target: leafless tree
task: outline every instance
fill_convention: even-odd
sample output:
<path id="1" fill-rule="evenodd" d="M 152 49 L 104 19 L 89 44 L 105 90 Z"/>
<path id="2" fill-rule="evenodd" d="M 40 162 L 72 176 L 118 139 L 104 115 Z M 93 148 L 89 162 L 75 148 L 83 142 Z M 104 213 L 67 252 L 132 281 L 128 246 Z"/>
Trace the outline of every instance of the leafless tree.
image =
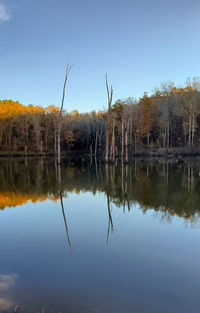
<path id="1" fill-rule="evenodd" d="M 106 86 L 108 102 L 108 111 L 106 125 L 106 144 L 105 161 L 108 162 L 109 160 L 110 155 L 109 150 L 109 132 L 111 116 L 111 107 L 112 103 L 113 91 L 112 84 L 110 88 L 109 89 L 107 77 L 107 72 L 105 76 L 106 80 Z"/>
<path id="2" fill-rule="evenodd" d="M 58 136 L 57 143 L 58 145 L 57 154 L 58 159 L 57 162 L 59 166 L 61 162 L 61 149 L 60 145 L 61 137 L 61 131 L 62 117 L 64 102 L 65 98 L 65 94 L 66 86 L 68 79 L 70 71 L 71 71 L 72 65 L 69 65 L 68 63 L 66 70 L 64 83 L 63 90 L 62 100 L 61 102 L 60 113 L 58 127 Z"/>

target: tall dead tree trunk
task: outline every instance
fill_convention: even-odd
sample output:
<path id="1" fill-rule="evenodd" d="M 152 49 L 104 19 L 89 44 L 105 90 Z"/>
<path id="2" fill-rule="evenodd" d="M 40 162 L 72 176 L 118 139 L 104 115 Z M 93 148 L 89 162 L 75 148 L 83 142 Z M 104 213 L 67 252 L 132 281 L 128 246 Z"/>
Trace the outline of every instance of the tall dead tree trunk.
<path id="1" fill-rule="evenodd" d="M 105 161 L 108 162 L 109 160 L 110 153 L 109 144 L 109 130 L 110 126 L 111 112 L 112 99 L 113 95 L 113 91 L 112 84 L 109 90 L 109 88 L 107 78 L 107 74 L 105 75 L 106 79 L 106 87 L 107 91 L 108 105 L 108 114 L 106 124 L 106 144 Z"/>
<path id="2" fill-rule="evenodd" d="M 125 134 L 125 160 L 127 164 L 128 162 L 128 130 L 126 127 Z"/>
<path id="3" fill-rule="evenodd" d="M 170 124 L 169 119 L 168 117 L 167 130 L 167 149 L 169 149 L 170 145 Z"/>
<path id="4" fill-rule="evenodd" d="M 64 81 L 63 92 L 61 105 L 59 118 L 58 129 L 58 136 L 57 141 L 58 147 L 57 152 L 58 158 L 57 163 L 60 164 L 61 162 L 61 150 L 60 146 L 61 136 L 61 129 L 62 115 L 64 103 L 65 96 L 65 92 L 66 86 L 70 71 L 72 67 L 68 63 L 66 70 L 65 79 Z"/>
<path id="5" fill-rule="evenodd" d="M 195 127 L 195 117 L 194 112 L 193 110 L 192 117 L 192 127 L 191 142 L 192 147 L 194 145 L 194 141 Z"/>
<path id="6" fill-rule="evenodd" d="M 192 119 L 190 114 L 189 119 L 189 131 L 188 140 L 189 148 L 191 148 L 191 138 L 192 124 Z"/>
<path id="7" fill-rule="evenodd" d="M 116 154 L 115 139 L 115 118 L 114 116 L 113 127 L 112 135 L 111 148 L 111 158 L 113 162 L 115 162 Z"/>
<path id="8" fill-rule="evenodd" d="M 95 139 L 95 152 L 94 153 L 96 158 L 97 154 L 97 152 L 98 148 L 97 150 L 98 145 L 98 141 L 99 129 L 96 130 Z"/>
<path id="9" fill-rule="evenodd" d="M 122 114 L 122 118 L 121 133 L 122 133 L 121 136 L 121 141 L 122 139 L 121 146 L 121 160 L 123 164 L 124 152 L 124 118 Z"/>
<path id="10" fill-rule="evenodd" d="M 137 138 L 136 133 L 135 131 L 134 138 L 134 155 L 136 155 L 137 147 Z"/>
<path id="11" fill-rule="evenodd" d="M 103 126 L 105 125 L 102 124 L 100 129 L 99 142 L 98 152 L 101 153 L 102 151 L 102 140 Z"/>

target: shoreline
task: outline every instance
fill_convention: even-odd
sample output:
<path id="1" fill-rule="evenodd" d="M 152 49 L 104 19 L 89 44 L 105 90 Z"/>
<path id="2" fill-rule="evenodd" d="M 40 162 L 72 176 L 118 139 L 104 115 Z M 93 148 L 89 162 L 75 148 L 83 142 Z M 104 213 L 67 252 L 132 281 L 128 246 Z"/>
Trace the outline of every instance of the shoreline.
<path id="1" fill-rule="evenodd" d="M 154 162 L 163 161 L 170 161 L 178 163 L 182 163 L 188 159 L 192 159 L 200 162 L 200 151 L 195 151 L 191 152 L 187 151 L 177 152 L 173 153 L 168 151 L 168 153 L 156 153 L 150 152 L 146 153 L 141 151 L 136 154 L 130 155 L 128 162 L 123 161 L 124 165 L 129 164 L 134 160 L 140 160 L 141 162 L 150 161 Z M 73 159 L 81 159 L 85 161 L 88 160 L 96 160 L 101 163 L 111 165 L 117 164 L 118 162 L 122 162 L 121 156 L 117 156 L 115 162 L 111 161 L 106 162 L 104 157 L 100 156 L 91 155 L 86 153 L 75 153 L 69 152 L 71 153 L 63 153 L 61 156 L 62 163 L 68 160 Z M 0 153 L 0 160 L 7 159 L 29 159 L 33 158 L 37 159 L 51 159 L 56 161 L 55 155 L 50 153 L 46 154 L 37 153 L 31 153 L 26 155 L 21 153 Z"/>
<path id="2" fill-rule="evenodd" d="M 178 158 L 185 157 L 200 157 L 200 149 L 195 148 L 191 149 L 187 148 L 175 148 L 163 149 L 157 148 L 159 149 L 152 148 L 154 149 L 141 149 L 134 153 L 129 154 L 129 159 L 136 158 L 142 158 L 140 157 L 147 158 L 167 158 L 180 157 Z M 39 153 L 31 152 L 26 154 L 23 152 L 12 152 L 2 151 L 4 152 L 0 152 L 0 158 L 5 157 L 22 157 L 26 158 L 33 157 L 51 157 L 55 158 L 55 153 Z M 89 154 L 89 153 L 78 151 L 66 151 L 61 153 L 62 158 L 75 157 L 89 157 L 87 158 L 95 157 L 102 160 L 105 158 L 101 155 Z M 121 155 L 117 155 L 115 159 L 121 159 Z"/>

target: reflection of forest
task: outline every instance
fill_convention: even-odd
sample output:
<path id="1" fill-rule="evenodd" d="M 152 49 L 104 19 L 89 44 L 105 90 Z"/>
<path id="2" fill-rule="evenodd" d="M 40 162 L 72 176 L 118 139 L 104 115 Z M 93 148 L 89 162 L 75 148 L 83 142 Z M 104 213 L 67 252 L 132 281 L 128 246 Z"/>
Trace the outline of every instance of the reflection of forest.
<path id="1" fill-rule="evenodd" d="M 177 215 L 193 222 L 198 220 L 200 210 L 199 206 L 200 200 L 200 164 L 196 161 L 192 161 L 188 160 L 181 164 L 169 162 L 143 162 L 134 159 L 130 165 L 121 165 L 120 161 L 118 165 L 106 165 L 94 160 L 89 162 L 84 159 L 73 159 L 65 162 L 62 167 L 62 180 L 61 187 L 63 196 L 68 192 L 72 192 L 76 193 L 89 191 L 95 194 L 98 190 L 106 194 L 108 204 L 113 203 L 117 206 L 122 206 L 124 210 L 126 209 L 130 210 L 133 204 L 138 203 L 140 207 L 144 212 L 151 209 L 162 213 L 162 216 L 168 218 L 173 215 Z M 43 201 L 47 199 L 56 200 L 60 198 L 57 168 L 53 160 L 49 159 L 0 159 L 0 208 L 3 209 L 7 206 L 14 206 L 22 204 L 28 201 Z M 112 220 L 110 220 L 112 226 Z"/>

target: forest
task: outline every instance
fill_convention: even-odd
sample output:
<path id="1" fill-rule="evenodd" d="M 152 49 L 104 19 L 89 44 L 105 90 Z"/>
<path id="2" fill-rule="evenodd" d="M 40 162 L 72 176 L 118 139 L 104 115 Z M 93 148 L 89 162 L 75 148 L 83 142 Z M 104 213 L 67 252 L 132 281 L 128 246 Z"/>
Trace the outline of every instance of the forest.
<path id="1" fill-rule="evenodd" d="M 131 156 L 144 154 L 156 156 L 168 154 L 200 154 L 200 78 L 188 79 L 184 87 L 177 87 L 171 82 L 162 83 L 160 87 L 154 90 L 150 96 L 146 93 L 139 99 L 130 98 L 119 100 L 112 104 L 113 89 L 108 87 L 107 80 L 106 82 L 108 101 L 108 108 L 104 111 L 84 113 L 80 113 L 76 110 L 69 113 L 62 111 L 62 115 L 59 107 L 52 105 L 47 107 L 30 105 L 26 106 L 17 101 L 5 100 L 0 100 L 0 155 L 57 155 L 59 122 L 61 118 L 61 149 L 62 155 L 73 154 L 73 153 L 98 157 L 102 157 L 106 161 L 115 161 L 118 156 L 127 162 Z"/>

